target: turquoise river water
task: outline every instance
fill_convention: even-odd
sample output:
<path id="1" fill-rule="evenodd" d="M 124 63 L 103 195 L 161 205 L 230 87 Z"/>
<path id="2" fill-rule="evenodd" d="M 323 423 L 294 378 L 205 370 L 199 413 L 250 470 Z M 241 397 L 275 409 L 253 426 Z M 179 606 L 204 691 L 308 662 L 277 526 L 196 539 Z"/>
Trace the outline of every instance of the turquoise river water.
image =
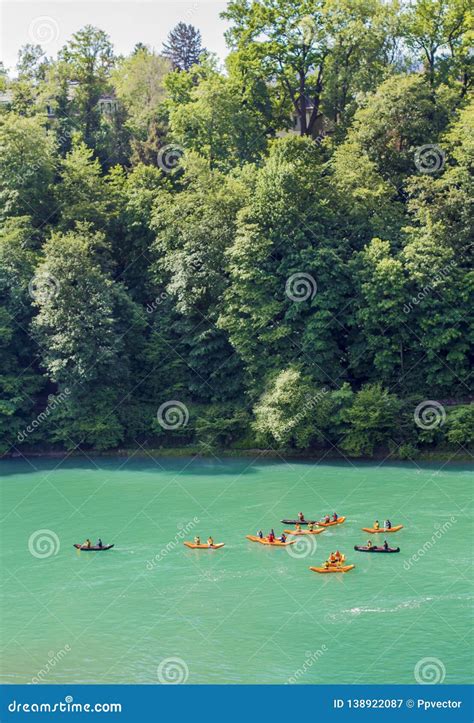
<path id="1" fill-rule="evenodd" d="M 2 649 L 2 683 L 159 683 L 178 678 L 191 683 L 413 683 L 424 677 L 447 683 L 469 683 L 472 671 L 472 476 L 468 466 L 284 461 L 98 458 L 59 460 L 35 459 L 0 461 L 2 588 L 0 626 Z M 309 519 L 337 511 L 347 522 L 290 548 L 270 548 L 247 541 L 245 535 L 272 528 L 281 533 L 283 517 L 295 517 L 301 509 Z M 354 544 L 364 544 L 369 536 L 360 529 L 386 517 L 405 529 L 387 536 L 390 544 L 402 548 L 399 554 L 370 554 L 353 551 Z M 337 547 L 357 566 L 346 574 L 321 575 L 310 571 L 309 566 L 318 565 Z M 221 550 L 189 550 L 181 543 L 197 534 L 226 543 Z M 72 544 L 99 537 L 116 545 L 108 552 L 77 552 Z M 382 544 L 382 534 L 371 538 Z"/>

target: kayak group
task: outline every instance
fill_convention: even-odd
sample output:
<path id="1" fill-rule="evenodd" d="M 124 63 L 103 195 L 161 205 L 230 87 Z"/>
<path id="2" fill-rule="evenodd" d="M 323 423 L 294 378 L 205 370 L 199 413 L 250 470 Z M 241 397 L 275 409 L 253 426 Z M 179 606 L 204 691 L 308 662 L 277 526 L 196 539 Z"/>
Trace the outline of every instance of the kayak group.
<path id="1" fill-rule="evenodd" d="M 319 534 L 325 531 L 326 527 L 343 524 L 346 518 L 334 512 L 330 515 L 326 514 L 321 521 L 307 520 L 302 512 L 299 512 L 296 520 L 285 519 L 281 521 L 288 524 L 295 524 L 295 530 L 286 530 L 277 536 L 273 528 L 265 537 L 261 529 L 255 535 L 246 535 L 250 541 L 272 546 L 286 546 L 295 544 L 296 539 L 288 539 L 288 535 L 290 536 Z M 328 572 L 347 572 L 356 566 L 346 564 L 346 558 L 344 554 L 337 550 L 330 554 L 320 567 L 310 567 L 310 570 L 321 573 Z M 381 552 L 394 553 L 399 552 L 401 548 L 391 548 L 385 538 L 382 546 L 374 546 L 372 540 L 368 539 L 365 546 L 355 546 L 354 550 L 362 552 Z M 185 546 L 194 549 L 220 549 L 225 543 L 215 543 L 213 537 L 209 536 L 206 543 L 202 543 L 200 536 L 196 535 L 193 542 L 184 542 Z M 382 528 L 376 519 L 372 528 L 362 528 L 365 532 L 374 533 L 392 533 L 402 529 L 403 525 L 393 526 L 390 520 L 386 518 Z M 97 551 L 110 549 L 115 545 L 104 545 L 100 537 L 94 546 L 88 537 L 83 544 L 73 545 L 79 550 L 86 550 Z M 308 529 L 302 530 L 303 524 Z"/>

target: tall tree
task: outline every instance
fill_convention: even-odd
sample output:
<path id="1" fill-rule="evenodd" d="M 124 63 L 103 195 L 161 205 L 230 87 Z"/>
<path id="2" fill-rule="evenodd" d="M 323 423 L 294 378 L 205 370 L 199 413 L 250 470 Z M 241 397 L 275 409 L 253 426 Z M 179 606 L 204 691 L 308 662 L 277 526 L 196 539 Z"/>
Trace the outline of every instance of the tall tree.
<path id="1" fill-rule="evenodd" d="M 377 0 L 341 0 L 331 3 L 323 3 L 319 0 L 232 0 L 222 16 L 232 23 L 226 37 L 231 48 L 240 52 L 248 64 L 258 66 L 262 76 L 268 82 L 277 85 L 297 118 L 301 135 L 317 135 L 325 97 L 329 100 L 332 94 L 334 107 L 330 114 L 338 121 L 347 104 L 359 90 L 374 86 L 380 77 L 380 65 L 391 61 L 386 47 L 393 42 L 393 34 L 387 30 L 392 24 L 393 8 Z M 374 71 L 364 73 L 362 86 L 356 82 L 356 72 L 370 64 Z M 325 96 L 327 85 L 330 89 Z"/>
<path id="2" fill-rule="evenodd" d="M 432 87 L 441 82 L 446 81 L 449 77 L 460 84 L 461 94 L 465 95 L 472 83 L 472 52 L 470 52 L 472 43 L 472 7 L 468 0 L 417 0 L 406 8 L 403 18 L 404 33 L 408 46 L 415 52 L 418 59 L 424 65 L 429 82 Z"/>
<path id="3" fill-rule="evenodd" d="M 163 55 L 170 60 L 174 68 L 183 71 L 187 71 L 194 65 L 199 63 L 202 54 L 204 50 L 200 31 L 190 24 L 180 22 L 176 26 L 169 34 L 167 40 L 163 46 Z"/>
<path id="4" fill-rule="evenodd" d="M 112 44 L 108 35 L 104 31 L 87 24 L 85 27 L 73 34 L 72 38 L 61 50 L 58 56 L 59 60 L 65 62 L 69 81 L 74 81 L 76 85 L 71 88 L 71 111 L 77 115 L 87 144 L 93 147 L 95 135 L 100 125 L 100 110 L 97 104 L 101 95 L 106 92 L 110 85 L 110 74 L 115 62 Z"/>

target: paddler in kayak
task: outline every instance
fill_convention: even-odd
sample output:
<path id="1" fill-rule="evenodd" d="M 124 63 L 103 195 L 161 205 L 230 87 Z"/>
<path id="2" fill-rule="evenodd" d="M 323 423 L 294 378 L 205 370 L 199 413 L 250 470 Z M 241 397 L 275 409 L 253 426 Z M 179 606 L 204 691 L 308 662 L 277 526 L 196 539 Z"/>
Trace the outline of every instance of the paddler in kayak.
<path id="1" fill-rule="evenodd" d="M 210 546 L 214 546 L 214 542 L 212 537 L 210 535 L 207 541 L 207 544 Z"/>
<path id="2" fill-rule="evenodd" d="M 269 542 L 273 543 L 275 540 L 275 535 L 273 529 L 272 529 L 267 538 Z"/>
<path id="3" fill-rule="evenodd" d="M 392 525 L 390 519 L 389 521 L 388 519 L 384 521 L 384 528 L 388 530 L 391 529 Z"/>
<path id="4" fill-rule="evenodd" d="M 294 531 L 298 532 L 301 532 L 301 525 L 300 523 L 296 523 L 296 530 Z"/>
<path id="5" fill-rule="evenodd" d="M 339 550 L 336 550 L 336 552 L 334 554 L 335 557 L 337 562 L 342 562 L 342 555 Z"/>
<path id="6" fill-rule="evenodd" d="M 305 518 L 303 513 L 301 512 L 298 513 L 298 518 L 299 522 L 305 522 Z"/>
<path id="7" fill-rule="evenodd" d="M 313 532 L 314 530 L 314 525 L 311 521 L 308 526 L 308 530 L 309 532 Z M 300 529 L 302 528 L 299 525 Z"/>
<path id="8" fill-rule="evenodd" d="M 92 546 L 91 540 L 88 537 L 85 542 L 86 543 L 83 543 L 82 547 L 89 548 L 93 547 Z"/>
<path id="9" fill-rule="evenodd" d="M 331 551 L 328 561 L 330 565 L 335 565 L 338 561 L 338 560 L 335 553 Z"/>
<path id="10" fill-rule="evenodd" d="M 368 540 L 366 545 L 368 549 L 371 549 L 373 546 L 372 541 L 370 540 Z"/>
<path id="11" fill-rule="evenodd" d="M 332 518 L 335 523 L 338 519 L 338 516 L 336 512 L 333 513 L 333 518 Z"/>
<path id="12" fill-rule="evenodd" d="M 323 521 L 327 524 L 328 523 L 331 521 L 330 517 L 331 516 L 327 514 L 324 519 Z"/>
<path id="13" fill-rule="evenodd" d="M 384 540 L 383 546 L 386 551 L 387 549 L 388 551 L 389 547 L 387 540 Z"/>
<path id="14" fill-rule="evenodd" d="M 380 525 L 378 520 L 377 520 L 374 522 L 373 529 L 378 530 L 380 529 Z"/>
<path id="15" fill-rule="evenodd" d="M 200 545 L 201 543 L 200 537 L 199 536 L 195 536 L 194 540 L 194 544 L 196 545 Z"/>
<path id="16" fill-rule="evenodd" d="M 260 538 L 258 539 L 263 539 L 263 534 L 262 530 L 259 530 L 258 534 L 257 532 L 257 536 Z"/>
<path id="17" fill-rule="evenodd" d="M 103 547 L 103 544 L 101 539 L 100 537 L 96 543 L 96 547 L 101 548 Z"/>

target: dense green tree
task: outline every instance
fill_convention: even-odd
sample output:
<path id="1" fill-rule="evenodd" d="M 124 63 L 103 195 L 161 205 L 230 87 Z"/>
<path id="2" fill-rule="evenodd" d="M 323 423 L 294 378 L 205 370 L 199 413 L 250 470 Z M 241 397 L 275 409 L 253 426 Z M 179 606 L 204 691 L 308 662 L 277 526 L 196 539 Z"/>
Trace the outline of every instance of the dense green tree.
<path id="1" fill-rule="evenodd" d="M 347 105 L 359 91 L 371 88 L 381 79 L 384 67 L 391 61 L 388 45 L 393 45 L 393 34 L 387 31 L 393 28 L 393 12 L 390 6 L 374 0 L 343 1 L 322 3 L 318 0 L 231 0 L 222 16 L 232 23 L 227 35 L 230 47 L 242 54 L 249 65 L 258 65 L 262 77 L 273 83 L 277 83 L 299 121 L 301 135 L 318 135 L 318 125 L 324 108 L 334 120 L 339 121 Z"/>
<path id="2" fill-rule="evenodd" d="M 423 63 L 429 82 L 432 87 L 442 81 L 450 80 L 460 84 L 461 95 L 465 95 L 472 83 L 472 54 L 469 49 L 472 42 L 472 8 L 468 0 L 417 0 L 405 9 L 402 19 L 405 40 L 416 55 L 417 59 Z"/>
<path id="3" fill-rule="evenodd" d="M 103 31 L 90 25 L 86 26 L 72 35 L 72 39 L 62 48 L 59 54 L 59 60 L 64 62 L 68 76 L 68 80 L 74 83 L 70 88 L 71 103 L 70 112 L 76 115 L 76 122 L 80 123 L 84 138 L 87 144 L 92 146 L 100 125 L 101 113 L 98 102 L 102 94 L 106 93 L 110 87 L 110 74 L 115 62 L 112 44 L 107 34 Z"/>
<path id="4" fill-rule="evenodd" d="M 30 215 L 34 225 L 41 225 L 50 218 L 54 210 L 52 199 L 52 186 L 56 163 L 54 137 L 46 131 L 40 118 L 26 118 L 11 114 L 0 115 L 0 219 L 11 216 Z"/>
<path id="5" fill-rule="evenodd" d="M 349 429 L 340 443 L 340 447 L 353 456 L 372 455 L 376 448 L 383 445 L 387 446 L 391 439 L 397 426 L 397 421 L 399 409 L 399 402 L 396 396 L 390 393 L 379 384 L 373 384 L 365 386 L 355 394 L 352 405 L 344 412 Z"/>
<path id="6" fill-rule="evenodd" d="M 186 148 L 197 151 L 207 159 L 212 167 L 228 168 L 258 159 L 266 148 L 268 131 L 257 106 L 249 106 L 243 98 L 240 86 L 234 79 L 215 74 L 211 77 L 203 80 L 191 90 L 188 102 L 175 105 L 170 111 L 170 130 L 177 142 Z"/>
<path id="7" fill-rule="evenodd" d="M 31 296 L 29 290 L 34 274 L 35 254 L 32 249 L 35 232 L 28 217 L 7 220 L 0 234 L 0 454 L 4 453 L 12 446 L 18 446 L 23 431 L 34 418 L 37 395 L 44 388 L 46 381 L 40 372 L 36 363 L 37 347 L 29 333 L 29 327 L 32 315 Z M 35 436 L 28 441 L 35 442 Z"/>
<path id="8" fill-rule="evenodd" d="M 347 250 L 345 239 L 332 238 L 331 230 L 334 219 L 328 204 L 321 152 L 311 140 L 300 138 L 289 138 L 275 143 L 265 164 L 259 172 L 255 192 L 240 216 L 235 241 L 229 253 L 231 284 L 226 294 L 219 324 L 229 332 L 232 344 L 245 362 L 251 379 L 259 387 L 266 374 L 282 369 L 295 360 L 305 361 L 314 380 L 322 384 L 335 382 L 344 372 L 344 354 L 341 346 L 347 332 L 336 317 L 349 301 L 350 281 L 347 271 Z"/>
<path id="9" fill-rule="evenodd" d="M 166 89 L 164 83 L 164 79 L 171 69 L 170 61 L 144 47 L 136 51 L 131 56 L 120 61 L 112 76 L 112 80 L 117 97 L 125 107 L 128 115 L 127 124 L 135 136 L 145 139 L 150 125 L 156 119 L 159 112 L 159 107 L 166 97 Z"/>
<path id="10" fill-rule="evenodd" d="M 94 151 L 78 138 L 76 138 L 72 148 L 60 165 L 61 182 L 57 186 L 56 196 L 59 210 L 61 226 L 65 229 L 73 228 L 77 222 L 87 221 L 94 225 L 101 230 L 107 222 L 108 200 L 105 182 L 98 159 L 94 157 Z"/>
<path id="11" fill-rule="evenodd" d="M 208 399 L 232 398 L 240 388 L 239 361 L 228 341 L 227 334 L 216 326 L 227 281 L 225 270 L 226 253 L 234 237 L 237 214 L 251 190 L 252 175 L 245 171 L 239 175 L 226 177 L 218 171 L 211 171 L 202 159 L 192 155 L 187 159 L 185 173 L 181 182 L 183 190 L 177 195 L 170 191 L 162 191 L 157 199 L 153 225 L 157 233 L 155 273 L 157 288 L 165 289 L 173 300 L 178 316 L 175 322 L 181 340 L 181 352 L 189 364 L 190 388 L 197 400 Z"/>
<path id="12" fill-rule="evenodd" d="M 61 391 L 68 390 L 68 398 L 58 411 L 59 425 L 54 438 L 69 447 L 83 443 L 101 448 L 116 446 L 126 435 L 121 419 L 121 412 L 127 408 L 129 390 L 133 385 L 130 374 L 133 367 L 132 358 L 139 355 L 144 324 L 142 315 L 120 284 L 114 284 L 103 265 L 103 250 L 106 242 L 102 234 L 92 232 L 85 224 L 64 235 L 55 234 L 44 247 L 44 259 L 35 271 L 39 278 L 50 280 L 54 293 L 40 294 L 35 302 L 39 310 L 33 322 L 35 336 L 41 348 L 41 363 Z"/>

